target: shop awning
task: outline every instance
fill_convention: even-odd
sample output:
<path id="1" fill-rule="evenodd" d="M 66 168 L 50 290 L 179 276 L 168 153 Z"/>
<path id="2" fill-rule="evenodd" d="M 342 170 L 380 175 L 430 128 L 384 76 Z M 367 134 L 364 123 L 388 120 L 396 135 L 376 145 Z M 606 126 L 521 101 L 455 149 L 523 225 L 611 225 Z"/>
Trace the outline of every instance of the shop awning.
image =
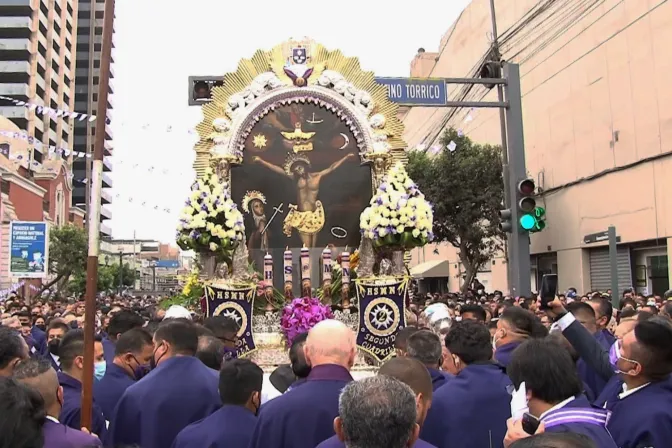
<path id="1" fill-rule="evenodd" d="M 449 277 L 449 264 L 448 260 L 434 260 L 418 264 L 409 270 L 413 278 L 430 278 Z"/>

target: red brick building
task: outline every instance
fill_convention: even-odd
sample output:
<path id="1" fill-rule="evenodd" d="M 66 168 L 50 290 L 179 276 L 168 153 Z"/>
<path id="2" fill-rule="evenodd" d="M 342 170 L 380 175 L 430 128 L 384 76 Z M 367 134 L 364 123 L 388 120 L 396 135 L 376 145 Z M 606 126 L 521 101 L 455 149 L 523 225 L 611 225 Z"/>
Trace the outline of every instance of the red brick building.
<path id="1" fill-rule="evenodd" d="M 4 289 L 21 280 L 9 276 L 9 225 L 11 221 L 47 221 L 52 226 L 59 226 L 71 223 L 82 228 L 86 211 L 71 205 L 72 180 L 71 173 L 72 157 L 61 158 L 61 156 L 54 154 L 38 163 L 32 160 L 31 148 L 26 140 L 0 134 L 0 177 L 2 208 L 0 242 L 0 289 Z M 0 117 L 0 131 L 21 132 L 19 128 L 4 117 Z M 39 286 L 42 280 L 34 279 L 26 282 L 23 288 L 23 294 L 30 297 L 32 290 L 29 285 Z"/>

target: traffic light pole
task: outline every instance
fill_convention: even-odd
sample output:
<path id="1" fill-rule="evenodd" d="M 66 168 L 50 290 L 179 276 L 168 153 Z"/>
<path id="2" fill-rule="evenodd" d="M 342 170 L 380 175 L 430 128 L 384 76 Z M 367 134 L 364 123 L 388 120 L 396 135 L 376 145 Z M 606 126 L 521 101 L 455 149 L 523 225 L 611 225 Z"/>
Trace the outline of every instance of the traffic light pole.
<path id="1" fill-rule="evenodd" d="M 503 62 L 503 78 L 444 78 L 445 84 L 465 84 L 496 85 L 504 94 L 495 102 L 449 101 L 439 107 L 499 108 L 503 113 L 505 125 L 502 126 L 503 153 L 504 208 L 509 214 L 506 220 L 510 222 L 507 244 L 507 276 L 511 295 L 530 297 L 531 293 L 531 270 L 529 240 L 529 233 L 521 227 L 519 223 L 522 213 L 517 204 L 519 185 L 521 181 L 527 178 L 524 145 L 521 91 L 519 65 Z"/>
<path id="2" fill-rule="evenodd" d="M 527 177 L 525 159 L 521 92 L 519 66 L 515 64 L 504 64 L 504 77 L 507 81 L 505 92 L 508 105 L 506 112 L 506 131 L 508 154 L 508 170 L 505 174 L 505 181 L 508 176 L 508 182 L 505 186 L 505 191 L 508 190 L 508 202 L 506 206 L 511 212 L 512 229 L 507 245 L 509 285 L 511 295 L 529 297 L 531 293 L 531 271 L 529 234 L 517 225 L 520 219 L 520 210 L 511 199 L 516 197 L 519 181 Z"/>

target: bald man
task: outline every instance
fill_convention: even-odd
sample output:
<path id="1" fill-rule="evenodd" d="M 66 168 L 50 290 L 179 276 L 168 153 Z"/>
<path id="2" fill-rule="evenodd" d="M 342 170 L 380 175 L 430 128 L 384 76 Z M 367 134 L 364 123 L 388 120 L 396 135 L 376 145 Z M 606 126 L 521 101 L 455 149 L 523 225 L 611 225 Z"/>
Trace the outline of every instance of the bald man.
<path id="1" fill-rule="evenodd" d="M 392 377 L 406 384 L 412 389 L 416 396 L 417 424 L 422 427 L 432 402 L 433 388 L 432 379 L 424 365 L 418 360 L 411 358 L 394 358 L 380 367 L 378 374 Z M 336 435 L 318 445 L 316 448 L 345 448 L 345 442 L 339 439 L 338 435 Z M 413 446 L 413 448 L 435 448 L 434 446 L 422 440 L 418 439 Z M 338 423 L 334 420 L 335 427 Z"/>
<path id="2" fill-rule="evenodd" d="M 270 401 L 262 406 L 257 425 L 249 448 L 315 448 L 318 444 L 334 435 L 333 421 L 338 415 L 338 403 L 340 392 L 344 386 L 353 380 L 349 372 L 354 364 L 356 353 L 355 333 L 342 323 L 335 320 L 326 320 L 319 323 L 309 331 L 304 350 L 306 361 L 312 368 L 304 384 Z"/>
<path id="3" fill-rule="evenodd" d="M 61 424 L 58 419 L 61 411 L 63 400 L 63 389 L 59 384 L 56 372 L 49 361 L 41 359 L 29 359 L 19 364 L 14 373 L 14 378 L 20 382 L 38 391 L 44 399 L 47 416 L 43 428 L 44 442 L 44 448 L 89 448 L 102 446 L 100 440 L 96 437 Z"/>

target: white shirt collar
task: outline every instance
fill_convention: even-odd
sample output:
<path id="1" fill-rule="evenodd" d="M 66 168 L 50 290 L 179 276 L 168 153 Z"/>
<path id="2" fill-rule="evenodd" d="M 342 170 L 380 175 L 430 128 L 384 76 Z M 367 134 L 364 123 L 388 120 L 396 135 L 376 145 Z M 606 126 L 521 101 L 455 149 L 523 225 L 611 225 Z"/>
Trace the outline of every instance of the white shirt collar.
<path id="1" fill-rule="evenodd" d="M 53 422 L 58 423 L 60 424 L 59 420 L 52 416 L 48 415 L 47 414 L 46 419 L 47 419 Z"/>
<path id="2" fill-rule="evenodd" d="M 622 387 L 623 391 L 623 392 L 618 395 L 619 399 L 623 399 L 630 395 L 631 395 L 644 388 L 650 384 L 651 383 L 647 383 L 630 390 L 627 389 L 627 385 L 624 383 Z"/>
<path id="3" fill-rule="evenodd" d="M 571 402 L 576 398 L 573 396 L 557 404 L 540 415 L 539 420 L 541 420 L 549 413 L 558 409 L 560 409 L 567 405 L 567 404 Z"/>
<path id="4" fill-rule="evenodd" d="M 54 361 L 58 364 L 59 364 L 60 357 L 56 355 L 55 355 L 52 353 L 50 353 L 50 355 Z"/>

